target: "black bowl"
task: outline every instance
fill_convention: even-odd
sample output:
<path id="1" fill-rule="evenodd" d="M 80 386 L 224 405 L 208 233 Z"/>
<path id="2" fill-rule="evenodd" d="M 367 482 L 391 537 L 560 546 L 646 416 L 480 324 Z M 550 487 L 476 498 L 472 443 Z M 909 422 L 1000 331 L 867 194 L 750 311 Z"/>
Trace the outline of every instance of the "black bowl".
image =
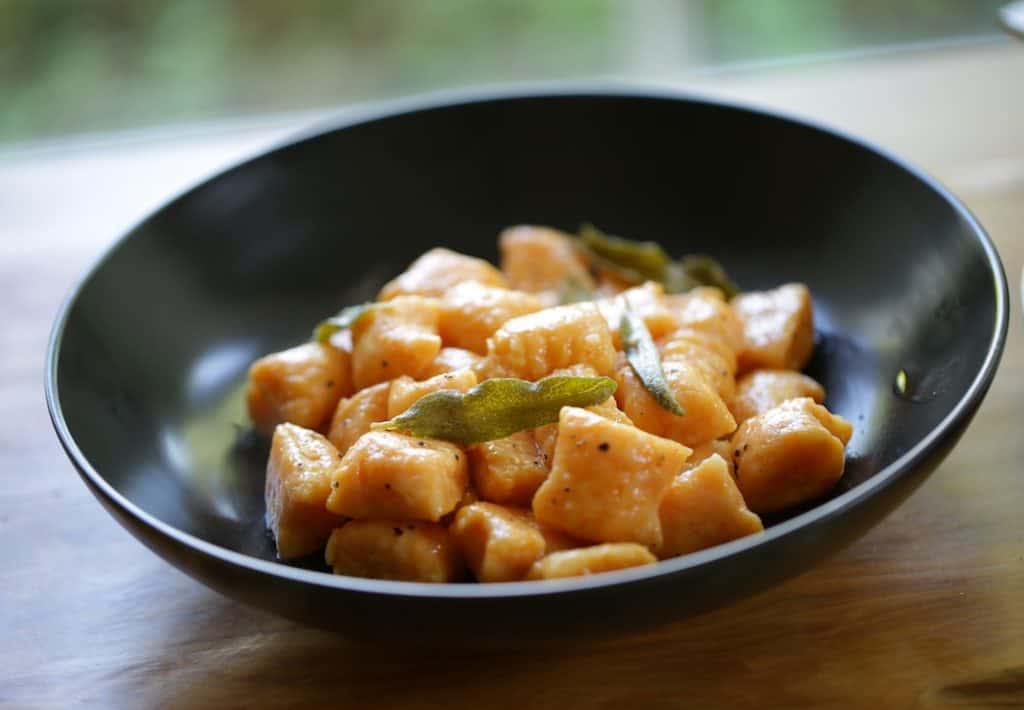
<path id="1" fill-rule="evenodd" d="M 669 620 L 752 593 L 808 568 L 860 535 L 903 500 L 943 459 L 970 421 L 993 378 L 1007 331 L 1007 290 L 999 257 L 978 223 L 954 197 L 923 173 L 865 143 L 807 123 L 745 108 L 678 96 L 592 91 L 483 96 L 415 104 L 334 126 L 235 167 L 175 199 L 120 240 L 81 281 L 56 318 L 47 358 L 46 394 L 57 435 L 86 484 L 121 524 L 165 559 L 222 593 L 303 622 L 356 634 L 431 630 L 452 638 L 487 631 L 547 634 Z M 649 567 L 566 581 L 484 585 L 427 585 L 332 576 L 315 560 L 302 567 L 277 563 L 263 524 L 262 488 L 267 442 L 248 433 L 241 395 L 247 366 L 256 356 L 303 341 L 319 318 L 367 296 L 417 255 L 435 244 L 495 259 L 495 235 L 506 225 L 528 222 L 575 229 L 582 220 L 630 237 L 660 241 L 675 253 L 704 252 L 717 256 L 746 289 L 805 281 L 815 296 L 819 344 L 810 371 L 828 388 L 828 406 L 855 424 L 845 476 L 830 498 L 771 524 L 763 534 Z"/>

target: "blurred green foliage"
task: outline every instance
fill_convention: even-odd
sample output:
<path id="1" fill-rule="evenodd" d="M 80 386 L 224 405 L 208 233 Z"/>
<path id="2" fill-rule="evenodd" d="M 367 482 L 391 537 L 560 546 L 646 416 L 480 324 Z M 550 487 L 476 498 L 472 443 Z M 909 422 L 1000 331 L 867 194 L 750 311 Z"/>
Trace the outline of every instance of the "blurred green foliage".
<path id="1" fill-rule="evenodd" d="M 0 140 L 21 140 L 60 133 L 116 129 L 242 114 L 335 105 L 356 100 L 482 82 L 609 75 L 629 78 L 651 70 L 650 51 L 637 63 L 637 52 L 651 35 L 659 72 L 683 71 L 693 65 L 764 59 L 915 40 L 992 32 L 996 0 L 530 0 L 120 0 L 0 0 Z"/>

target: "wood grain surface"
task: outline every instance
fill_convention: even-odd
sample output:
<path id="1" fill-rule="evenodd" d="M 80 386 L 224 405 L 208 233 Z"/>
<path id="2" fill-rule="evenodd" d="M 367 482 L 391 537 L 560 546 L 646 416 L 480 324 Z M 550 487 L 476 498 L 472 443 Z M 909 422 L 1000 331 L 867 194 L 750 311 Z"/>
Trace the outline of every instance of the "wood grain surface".
<path id="1" fill-rule="evenodd" d="M 0 499 L 0 706 L 7 708 L 146 707 L 192 708 L 365 706 L 400 707 L 1000 707 L 1024 705 L 1024 365 L 1018 292 L 1024 249 L 1024 46 L 1007 43 L 696 79 L 653 76 L 651 80 L 783 109 L 860 134 L 918 163 L 960 194 L 997 242 L 1013 289 L 1010 337 L 999 374 L 975 421 L 949 459 L 909 501 L 861 540 L 814 570 L 754 598 L 656 631 L 599 642 L 540 649 L 512 647 L 499 651 L 430 653 L 401 647 L 369 648 L 240 606 L 198 584 L 154 556 L 116 525 L 89 494 L 58 447 L 44 407 L 41 375 L 46 338 L 56 309 L 73 281 L 121 229 L 191 181 L 307 123 L 309 116 L 283 118 L 189 134 L 152 134 L 108 141 L 49 145 L 0 154 Z"/>

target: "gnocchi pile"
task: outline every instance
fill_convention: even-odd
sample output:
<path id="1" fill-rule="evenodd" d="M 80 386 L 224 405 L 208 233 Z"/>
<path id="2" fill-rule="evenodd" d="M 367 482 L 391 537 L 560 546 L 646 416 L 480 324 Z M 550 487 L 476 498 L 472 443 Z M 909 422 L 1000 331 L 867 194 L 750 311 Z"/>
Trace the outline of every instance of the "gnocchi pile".
<path id="1" fill-rule="evenodd" d="M 851 424 L 824 408 L 825 389 L 802 372 L 814 347 L 812 300 L 804 284 L 787 284 L 770 291 L 738 293 L 716 262 L 700 256 L 673 261 L 655 244 L 610 237 L 588 227 L 578 236 L 539 226 L 516 226 L 500 234 L 501 267 L 441 247 L 428 251 L 382 288 L 375 302 L 353 306 L 320 324 L 311 342 L 258 359 L 250 368 L 246 400 L 253 425 L 273 438 L 266 473 L 266 521 L 282 561 L 322 553 L 336 574 L 422 582 L 502 582 L 563 578 L 651 564 L 763 531 L 761 517 L 822 497 L 843 474 Z"/>

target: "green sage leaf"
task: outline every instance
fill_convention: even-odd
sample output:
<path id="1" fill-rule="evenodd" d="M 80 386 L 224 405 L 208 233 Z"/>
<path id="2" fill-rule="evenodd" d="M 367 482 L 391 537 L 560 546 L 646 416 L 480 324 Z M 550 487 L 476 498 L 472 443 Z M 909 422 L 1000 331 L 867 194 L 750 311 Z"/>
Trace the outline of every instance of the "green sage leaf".
<path id="1" fill-rule="evenodd" d="M 327 343 L 333 335 L 339 331 L 352 328 L 361 317 L 378 305 L 374 303 L 364 303 L 346 307 L 336 315 L 321 321 L 314 330 L 313 335 L 314 340 L 321 343 Z"/>
<path id="2" fill-rule="evenodd" d="M 599 267 L 607 269 L 628 281 L 635 283 L 650 280 L 661 281 L 666 268 L 671 261 L 667 253 L 655 242 L 639 242 L 606 234 L 592 225 L 584 223 L 579 232 L 578 239 L 584 250 Z"/>
<path id="3" fill-rule="evenodd" d="M 372 424 L 374 430 L 396 430 L 418 436 L 440 439 L 465 445 L 475 444 L 502 438 L 521 431 L 556 422 L 563 406 L 587 407 L 601 403 L 613 394 L 618 384 L 607 377 L 551 376 L 534 382 L 513 378 L 494 378 L 485 381 L 465 393 L 449 390 L 434 392 L 421 398 L 403 413 L 388 421 Z"/>
<path id="4" fill-rule="evenodd" d="M 638 284 L 650 280 L 663 284 L 667 293 L 681 293 L 700 286 L 713 286 L 721 289 L 728 299 L 739 293 L 739 289 L 718 261 L 706 255 L 687 255 L 676 261 L 672 260 L 660 245 L 654 242 L 638 242 L 606 234 L 589 223 L 581 227 L 577 240 L 580 247 L 594 265 L 612 273 L 631 284 Z"/>
<path id="5" fill-rule="evenodd" d="M 738 287 L 718 261 L 708 256 L 702 255 L 690 255 L 683 257 L 680 261 L 671 263 L 667 270 L 663 282 L 667 293 L 681 293 L 700 286 L 711 286 L 719 288 L 728 300 L 737 295 L 740 291 Z"/>
<path id="6" fill-rule="evenodd" d="M 644 322 L 627 308 L 623 313 L 620 322 L 620 339 L 629 364 L 645 388 L 662 408 L 678 416 L 686 414 L 671 391 L 665 376 L 658 351 Z"/>

